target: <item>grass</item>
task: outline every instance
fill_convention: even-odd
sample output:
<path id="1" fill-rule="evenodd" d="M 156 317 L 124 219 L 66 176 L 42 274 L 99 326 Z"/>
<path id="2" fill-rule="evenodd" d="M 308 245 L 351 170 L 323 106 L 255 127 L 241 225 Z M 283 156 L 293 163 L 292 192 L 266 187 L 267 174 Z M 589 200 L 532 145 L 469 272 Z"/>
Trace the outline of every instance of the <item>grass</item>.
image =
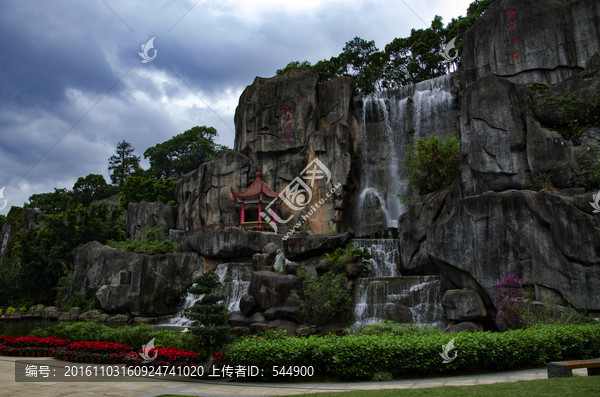
<path id="1" fill-rule="evenodd" d="M 513 396 L 525 397 L 584 396 L 598 396 L 600 392 L 600 376 L 574 376 L 576 377 L 522 381 L 510 383 L 498 383 L 487 385 L 465 386 L 450 386 L 433 388 L 411 389 L 396 389 L 342 392 L 330 393 L 318 393 L 317 396 L 322 397 L 330 396 L 335 397 L 345 396 L 376 397 L 397 396 L 418 397 L 422 396 L 435 397 L 461 397 L 465 396 L 474 397 Z M 301 396 L 315 396 L 315 394 L 305 394 Z M 159 397 L 170 397 L 173 395 L 162 395 Z M 324 384 L 324 386 L 331 386 L 331 384 Z"/>

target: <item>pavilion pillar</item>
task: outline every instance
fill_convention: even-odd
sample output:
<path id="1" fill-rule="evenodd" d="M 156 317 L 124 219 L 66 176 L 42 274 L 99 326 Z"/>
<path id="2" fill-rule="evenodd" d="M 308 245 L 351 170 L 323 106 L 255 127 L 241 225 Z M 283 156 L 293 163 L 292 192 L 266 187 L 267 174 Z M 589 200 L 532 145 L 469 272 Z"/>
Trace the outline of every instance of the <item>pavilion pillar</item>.
<path id="1" fill-rule="evenodd" d="M 242 201 L 241 213 L 240 220 L 240 221 L 242 225 L 245 221 L 245 203 L 246 202 Z"/>
<path id="2" fill-rule="evenodd" d="M 262 194 L 261 197 L 259 197 L 258 215 L 258 219 L 259 223 L 258 222 L 259 228 L 260 230 L 261 226 L 261 222 L 262 204 Z"/>

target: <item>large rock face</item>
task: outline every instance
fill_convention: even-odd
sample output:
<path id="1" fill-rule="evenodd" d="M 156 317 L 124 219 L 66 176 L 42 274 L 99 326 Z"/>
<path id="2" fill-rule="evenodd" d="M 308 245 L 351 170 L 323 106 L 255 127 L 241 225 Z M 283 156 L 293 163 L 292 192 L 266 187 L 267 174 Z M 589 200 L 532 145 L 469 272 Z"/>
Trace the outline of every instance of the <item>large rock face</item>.
<path id="1" fill-rule="evenodd" d="M 139 203 L 129 203 L 127 210 L 127 232 L 129 237 L 134 238 L 140 238 L 142 228 L 147 227 L 151 228 L 158 227 L 162 228 L 165 232 L 169 229 L 175 229 L 177 225 L 176 220 L 176 209 L 161 202 L 141 202 Z"/>
<path id="2" fill-rule="evenodd" d="M 281 235 L 277 235 L 273 233 L 265 233 L 253 231 L 246 231 L 238 227 L 225 230 L 209 231 L 195 234 L 184 238 L 182 245 L 184 250 L 196 252 L 204 257 L 227 260 L 234 259 L 250 258 L 255 254 L 262 253 L 264 247 L 271 243 L 275 244 L 278 248 L 282 247 Z"/>
<path id="3" fill-rule="evenodd" d="M 456 286 L 483 292 L 484 302 L 493 312 L 492 299 L 497 293 L 497 285 L 506 274 L 517 274 L 529 284 L 553 291 L 573 305 L 590 310 L 600 310 L 600 228 L 597 217 L 587 202 L 591 196 L 583 195 L 573 197 L 529 191 L 508 191 L 500 193 L 490 192 L 462 199 L 454 197 L 448 190 L 430 196 L 400 217 L 400 234 L 401 272 L 405 274 L 442 273 Z"/>
<path id="4" fill-rule="evenodd" d="M 466 80 L 469 85 L 490 74 L 503 77 L 517 83 L 529 83 L 534 81 L 557 83 L 583 69 L 588 59 L 600 49 L 600 25 L 597 20 L 600 13 L 600 3 L 596 0 L 550 0 L 541 2 L 536 0 L 498 0 L 492 3 L 484 15 L 473 28 L 464 35 L 462 59 Z"/>
<path id="5" fill-rule="evenodd" d="M 494 2 L 482 17 L 465 36 L 462 60 L 464 73 L 463 88 L 460 92 L 460 177 L 452 187 L 429 195 L 399 218 L 399 242 L 402 274 L 441 274 L 456 288 L 466 288 L 480 295 L 489 315 L 495 315 L 494 297 L 499 283 L 505 275 L 514 273 L 533 286 L 540 300 L 548 297 L 594 311 L 600 310 L 600 229 L 597 217 L 589 203 L 593 192 L 583 193 L 583 189 L 573 189 L 572 175 L 579 168 L 578 159 L 592 137 L 598 137 L 598 109 L 600 78 L 598 71 L 600 43 L 600 2 L 589 0 L 536 2 L 532 1 L 500 0 Z M 554 194 L 522 190 L 526 182 L 543 173 L 551 175 Z M 545 87 L 537 85 L 535 93 L 528 85 L 533 82 L 552 83 Z"/>
<path id="6" fill-rule="evenodd" d="M 176 189 L 176 196 L 178 205 L 177 228 L 189 232 L 199 232 L 213 226 L 222 227 L 229 225 L 239 225 L 240 215 L 240 209 L 228 199 L 232 186 L 236 190 L 241 190 L 250 184 L 257 169 L 252 165 L 249 158 L 237 152 L 230 150 L 224 150 L 214 159 L 201 165 L 198 169 L 187 174 L 178 182 Z"/>
<path id="7" fill-rule="evenodd" d="M 102 245 L 97 242 L 91 242 L 74 250 L 74 271 L 75 291 L 85 291 L 88 296 L 97 300 L 103 310 L 110 313 L 129 313 L 136 315 L 158 316 L 175 313 L 180 299 L 191 284 L 193 273 L 202 270 L 201 258 L 195 253 L 188 253 L 157 255 L 152 256 L 132 253 Z"/>
<path id="8" fill-rule="evenodd" d="M 252 85 L 248 86 L 240 98 L 235 117 L 236 129 L 235 150 L 244 154 L 262 171 L 264 180 L 276 191 L 281 192 L 289 185 L 290 189 L 300 187 L 307 200 L 306 204 L 294 194 L 289 198 L 292 206 L 283 204 L 279 208 L 281 219 L 290 219 L 286 224 L 288 229 L 309 212 L 312 204 L 320 203 L 318 209 L 310 214 L 310 221 L 303 220 L 314 233 L 325 233 L 337 227 L 342 218 L 343 190 L 338 188 L 332 195 L 330 190 L 339 184 L 346 185 L 351 163 L 352 153 L 357 140 L 361 135 L 359 123 L 351 108 L 353 85 L 349 77 L 318 84 L 318 74 L 308 69 L 297 69 L 269 79 L 256 78 Z M 328 175 L 324 179 L 310 180 L 311 174 L 305 169 L 316 158 L 327 168 Z M 298 177 L 304 180 L 304 185 L 298 182 Z"/>

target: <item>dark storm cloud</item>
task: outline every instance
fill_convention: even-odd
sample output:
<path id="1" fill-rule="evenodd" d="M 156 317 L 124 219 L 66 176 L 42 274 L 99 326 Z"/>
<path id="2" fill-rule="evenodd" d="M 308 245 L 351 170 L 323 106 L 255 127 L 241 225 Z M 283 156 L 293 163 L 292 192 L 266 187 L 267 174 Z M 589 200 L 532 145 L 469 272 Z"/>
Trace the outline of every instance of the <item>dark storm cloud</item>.
<path id="1" fill-rule="evenodd" d="M 277 2 L 236 0 L 127 1 L 107 0 L 25 0 L 0 2 L 0 184 L 11 205 L 21 205 L 33 193 L 51 191 L 55 187 L 71 188 L 77 177 L 93 173 L 104 174 L 108 181 L 107 160 L 120 140 L 131 141 L 139 157 L 148 148 L 196 125 L 214 126 L 219 132 L 219 143 L 233 146 L 233 115 L 240 93 L 256 76 L 269 77 L 292 60 L 308 60 L 313 63 L 340 53 L 345 42 L 356 36 L 375 41 L 381 50 L 393 38 L 408 35 L 411 28 L 423 28 L 422 23 L 400 2 L 394 0 Z M 427 21 L 431 21 L 442 2 L 405 0 Z M 141 44 L 155 36 L 156 60 L 143 64 L 138 54 Z M 453 17 L 465 12 L 466 5 L 455 6 Z"/>

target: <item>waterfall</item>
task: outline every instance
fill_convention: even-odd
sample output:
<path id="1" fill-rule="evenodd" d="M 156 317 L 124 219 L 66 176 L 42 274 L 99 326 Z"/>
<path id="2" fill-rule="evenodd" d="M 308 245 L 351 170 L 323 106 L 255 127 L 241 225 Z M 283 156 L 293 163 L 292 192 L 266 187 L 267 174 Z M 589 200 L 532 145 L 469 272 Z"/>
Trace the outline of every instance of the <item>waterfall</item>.
<path id="1" fill-rule="evenodd" d="M 353 320 L 355 324 L 359 326 L 379 322 L 383 320 L 391 320 L 396 322 L 435 325 L 439 323 L 442 317 L 442 311 L 440 291 L 441 286 L 439 276 L 400 276 L 398 271 L 399 257 L 398 241 L 394 239 L 353 239 L 352 243 L 357 248 L 368 251 L 372 255 L 371 264 L 374 277 L 358 278 L 355 286 Z"/>
<path id="2" fill-rule="evenodd" d="M 235 311 L 239 311 L 239 303 L 243 295 L 246 294 L 251 280 L 251 276 L 253 269 L 252 264 L 242 263 L 226 263 L 217 265 L 215 272 L 219 277 L 221 285 L 216 291 L 223 294 L 227 297 L 223 303 L 227 305 L 229 312 Z"/>
<path id="3" fill-rule="evenodd" d="M 283 250 L 279 249 L 278 249 L 275 257 L 273 267 L 275 272 L 283 273 L 287 264 L 287 263 L 291 262 L 285 256 Z"/>
<path id="4" fill-rule="evenodd" d="M 253 269 L 251 264 L 243 263 L 223 263 L 216 266 L 215 272 L 219 277 L 219 281 L 222 285 L 217 288 L 216 292 L 224 294 L 226 298 L 224 302 L 230 312 L 239 310 L 239 303 L 243 295 L 247 292 L 251 278 L 251 274 Z M 201 300 L 204 295 L 194 295 L 187 292 L 183 298 L 183 303 L 176 316 L 170 319 L 168 323 L 164 324 L 165 326 L 182 327 L 187 327 L 191 325 L 192 321 L 184 317 L 184 310 L 190 308 L 197 302 Z"/>
<path id="5" fill-rule="evenodd" d="M 456 114 L 457 102 L 452 92 L 453 80 L 451 74 L 436 78 L 391 91 L 377 92 L 364 97 L 362 119 L 363 137 L 362 174 L 356 198 L 356 215 L 357 223 L 354 228 L 360 235 L 366 235 L 388 228 L 397 227 L 397 219 L 407 208 L 398 201 L 398 195 L 411 195 L 405 161 L 407 148 L 418 138 L 425 138 L 431 135 L 442 137 L 449 133 L 455 133 L 458 129 Z"/>
<path id="6" fill-rule="evenodd" d="M 373 272 L 373 277 L 395 277 L 400 275 L 398 271 L 399 259 L 398 240 L 394 239 L 353 239 L 351 242 L 355 248 L 368 251 L 372 257 L 369 261 Z"/>
<path id="7" fill-rule="evenodd" d="M 439 276 L 405 276 L 401 277 L 371 277 L 358 279 L 355 292 L 354 323 L 359 326 L 387 320 L 402 323 L 410 323 L 426 325 L 436 325 L 441 321 L 442 313 Z"/>

